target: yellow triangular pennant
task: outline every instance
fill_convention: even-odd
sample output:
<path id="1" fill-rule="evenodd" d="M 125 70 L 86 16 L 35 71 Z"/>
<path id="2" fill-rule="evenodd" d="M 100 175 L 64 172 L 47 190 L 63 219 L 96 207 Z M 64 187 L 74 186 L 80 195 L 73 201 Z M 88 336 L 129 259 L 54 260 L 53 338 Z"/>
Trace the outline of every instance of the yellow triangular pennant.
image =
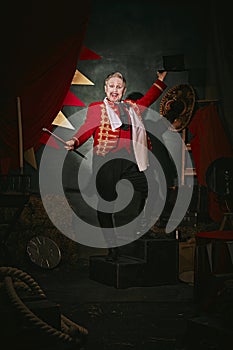
<path id="1" fill-rule="evenodd" d="M 37 164 L 35 156 L 34 148 L 32 147 L 28 149 L 29 150 L 24 151 L 24 157 L 25 161 L 29 163 L 31 166 L 37 170 Z"/>
<path id="2" fill-rule="evenodd" d="M 75 73 L 71 84 L 74 85 L 74 84 L 81 85 L 93 85 L 95 84 L 91 81 L 80 72 L 80 70 L 79 72 L 77 69 Z"/>
<path id="3" fill-rule="evenodd" d="M 75 128 L 73 126 L 61 111 L 60 111 L 57 115 L 52 123 L 54 125 L 61 126 L 59 127 L 64 127 L 70 129 L 75 130 Z"/>

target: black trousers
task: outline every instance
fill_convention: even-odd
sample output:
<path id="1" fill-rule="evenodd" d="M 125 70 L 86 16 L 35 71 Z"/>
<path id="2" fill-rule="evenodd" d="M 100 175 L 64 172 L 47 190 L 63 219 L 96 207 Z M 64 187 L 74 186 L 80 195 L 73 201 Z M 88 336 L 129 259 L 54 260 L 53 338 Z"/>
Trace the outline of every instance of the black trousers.
<path id="1" fill-rule="evenodd" d="M 93 174 L 96 179 L 96 187 L 99 194 L 104 200 L 109 202 L 108 207 L 108 212 L 103 211 L 98 207 L 97 215 L 100 227 L 107 228 L 112 228 L 117 225 L 117 213 L 114 214 L 115 220 L 113 216 L 114 206 L 111 202 L 117 199 L 117 184 L 119 180 L 125 179 L 129 181 L 133 187 L 133 198 L 126 208 L 122 209 L 126 212 L 124 216 L 127 218 L 127 212 L 133 212 L 133 216 L 129 217 L 129 221 L 138 216 L 143 209 L 148 193 L 147 179 L 144 172 L 140 172 L 134 158 L 130 159 L 128 153 L 127 155 L 124 150 L 121 154 L 117 154 L 117 158 L 112 154 L 102 157 L 95 155 L 93 157 Z"/>

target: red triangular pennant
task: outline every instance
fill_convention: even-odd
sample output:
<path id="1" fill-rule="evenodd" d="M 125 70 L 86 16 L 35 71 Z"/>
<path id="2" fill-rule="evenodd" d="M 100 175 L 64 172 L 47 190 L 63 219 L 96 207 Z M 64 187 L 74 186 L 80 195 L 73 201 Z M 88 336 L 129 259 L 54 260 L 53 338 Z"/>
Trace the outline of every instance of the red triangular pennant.
<path id="1" fill-rule="evenodd" d="M 63 105 L 78 106 L 85 106 L 85 105 L 81 100 L 77 98 L 75 94 L 74 94 L 69 90 L 63 102 Z"/>
<path id="2" fill-rule="evenodd" d="M 81 60 L 90 60 L 101 59 L 101 56 L 100 56 L 91 50 L 84 46 L 81 49 L 81 50 L 79 58 Z"/>

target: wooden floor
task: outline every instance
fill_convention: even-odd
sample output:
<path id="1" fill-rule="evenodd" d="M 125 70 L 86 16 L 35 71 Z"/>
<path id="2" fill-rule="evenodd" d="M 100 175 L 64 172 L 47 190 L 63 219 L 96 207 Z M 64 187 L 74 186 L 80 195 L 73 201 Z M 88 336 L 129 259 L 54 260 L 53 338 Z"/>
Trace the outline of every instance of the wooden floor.
<path id="1" fill-rule="evenodd" d="M 47 311 L 38 299 L 37 310 L 41 309 L 45 318 L 49 319 L 56 324 L 57 311 L 88 331 L 87 342 L 84 349 L 169 349 L 182 348 L 188 319 L 196 315 L 196 306 L 193 302 L 193 286 L 178 281 L 175 285 L 162 285 L 154 287 L 132 287 L 124 289 L 118 289 L 89 279 L 89 268 L 85 261 L 80 262 L 79 266 L 68 266 L 63 264 L 51 271 L 45 271 L 30 266 L 20 269 L 32 277 L 45 293 L 48 302 Z M 27 348 L 27 344 L 31 344 L 30 349 L 37 349 L 39 344 L 41 349 L 65 349 L 72 344 L 60 344 L 55 337 L 46 335 L 46 329 L 37 334 L 31 331 L 30 321 L 23 330 L 23 336 L 19 336 L 19 323 L 15 329 L 12 318 L 10 333 L 18 337 L 22 349 Z M 18 311 L 10 312 L 13 317 L 17 315 Z M 18 349 L 19 343 L 13 348 Z M 33 329 L 40 328 L 33 325 Z"/>
<path id="2" fill-rule="evenodd" d="M 233 317 L 229 312 L 223 312 L 229 319 L 219 317 L 219 311 L 213 306 L 218 304 L 210 298 L 204 308 L 194 297 L 194 288 L 192 271 L 187 271 L 186 276 L 179 273 L 179 264 L 177 264 L 177 280 L 171 279 L 161 264 L 161 269 L 165 274 L 164 283 L 160 281 L 159 285 L 135 286 L 131 285 L 125 288 L 117 288 L 113 285 L 104 283 L 108 276 L 103 267 L 103 282 L 92 278 L 90 271 L 90 262 L 93 256 L 106 254 L 106 250 L 84 247 L 59 234 L 49 222 L 42 209 L 38 210 L 39 204 L 37 198 L 33 202 L 34 213 L 28 207 L 14 229 L 13 235 L 9 237 L 10 256 L 7 261 L 1 258 L 0 270 L 1 274 L 0 287 L 1 330 L 2 336 L 0 340 L 1 349 L 24 350 L 64 350 L 68 349 L 103 350 L 158 350 L 183 349 L 187 350 L 206 349 L 229 350 L 225 343 L 231 341 L 233 332 L 229 332 Z M 30 261 L 25 250 L 26 242 L 36 234 L 46 235 L 54 239 L 59 245 L 62 255 L 60 263 L 54 269 L 45 269 L 37 266 Z M 197 227 L 183 227 L 183 237 L 188 238 L 200 228 Z M 31 278 L 44 296 L 37 295 L 37 288 L 34 296 L 25 286 L 32 284 Z M 159 267 L 151 276 L 151 280 L 155 283 Z M 61 321 L 68 320 L 68 325 L 65 329 L 61 328 Z M 9 273 L 14 285 L 9 286 L 9 277 Z M 29 310 L 25 311 L 25 305 L 29 306 Z M 171 256 L 167 254 L 167 262 Z M 35 320 L 35 315 L 40 318 Z M 161 229 L 156 230 L 161 233 Z"/>
<path id="3" fill-rule="evenodd" d="M 34 324 L 33 316 L 27 323 L 21 309 L 17 309 L 17 302 L 14 303 L 14 297 L 10 300 L 4 296 L 1 300 L 5 300 L 4 305 L 0 305 L 2 318 L 1 327 L 3 331 L 2 344 L 2 349 L 38 349 L 43 350 L 88 349 L 125 350 L 132 349 L 141 350 L 182 349 L 193 350 L 197 348 L 204 349 L 226 349 L 224 343 L 232 337 L 229 328 L 220 324 L 213 310 L 203 310 L 194 299 L 194 287 L 192 283 L 185 283 L 179 280 L 173 284 L 167 284 L 149 287 L 132 287 L 120 289 L 92 280 L 89 275 L 89 265 L 87 260 L 80 259 L 79 264 L 72 266 L 62 262 L 54 270 L 44 270 L 29 263 L 19 267 L 10 267 L 9 269 L 17 269 L 16 277 L 21 281 L 21 273 L 36 282 L 45 295 L 45 300 L 38 295 L 31 299 L 23 291 L 14 286 L 23 303 L 31 307 L 31 312 L 39 315 L 47 323 L 53 326 L 52 330 L 38 323 Z M 84 344 L 75 345 L 64 338 L 67 331 L 57 334 L 54 329 L 60 329 L 60 320 L 63 316 L 75 323 L 76 327 L 82 327 L 88 334 L 71 332 L 72 341 L 76 339 Z M 21 322 L 17 321 L 20 316 Z M 29 286 L 33 282 L 29 281 Z"/>

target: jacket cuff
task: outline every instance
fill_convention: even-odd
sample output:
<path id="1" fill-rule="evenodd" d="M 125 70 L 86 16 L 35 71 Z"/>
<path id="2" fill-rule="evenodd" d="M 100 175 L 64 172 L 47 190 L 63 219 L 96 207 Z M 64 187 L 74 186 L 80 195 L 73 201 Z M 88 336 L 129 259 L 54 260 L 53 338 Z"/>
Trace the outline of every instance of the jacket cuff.
<path id="1" fill-rule="evenodd" d="M 158 79 L 152 84 L 155 86 L 161 91 L 163 92 L 166 88 L 167 86 L 164 82 L 159 79 Z"/>

